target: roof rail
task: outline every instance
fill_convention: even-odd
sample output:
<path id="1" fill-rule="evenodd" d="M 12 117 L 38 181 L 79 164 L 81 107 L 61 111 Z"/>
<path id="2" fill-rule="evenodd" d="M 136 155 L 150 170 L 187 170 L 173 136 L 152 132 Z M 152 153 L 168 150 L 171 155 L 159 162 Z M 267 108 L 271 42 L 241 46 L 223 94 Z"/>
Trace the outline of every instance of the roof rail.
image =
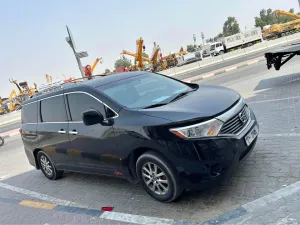
<path id="1" fill-rule="evenodd" d="M 84 82 L 89 80 L 94 79 L 101 77 L 103 77 L 106 75 L 96 75 L 89 77 L 92 79 L 85 78 L 81 78 L 73 79 L 67 82 L 65 82 L 61 81 L 57 82 L 47 85 L 43 86 L 32 96 L 30 97 L 35 97 L 51 92 L 56 90 L 63 89 L 65 86 L 74 85 L 74 84 Z"/>

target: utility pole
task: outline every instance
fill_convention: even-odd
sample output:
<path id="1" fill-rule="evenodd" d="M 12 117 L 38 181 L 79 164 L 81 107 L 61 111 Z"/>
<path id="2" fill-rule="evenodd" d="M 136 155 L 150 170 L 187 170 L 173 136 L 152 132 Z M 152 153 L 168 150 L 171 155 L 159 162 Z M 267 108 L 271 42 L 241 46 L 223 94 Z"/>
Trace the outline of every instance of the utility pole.
<path id="1" fill-rule="evenodd" d="M 300 0 L 298 0 L 299 4 L 299 9 L 300 7 Z"/>
<path id="2" fill-rule="evenodd" d="M 196 36 L 197 35 L 193 34 L 194 46 L 195 48 L 196 46 Z"/>

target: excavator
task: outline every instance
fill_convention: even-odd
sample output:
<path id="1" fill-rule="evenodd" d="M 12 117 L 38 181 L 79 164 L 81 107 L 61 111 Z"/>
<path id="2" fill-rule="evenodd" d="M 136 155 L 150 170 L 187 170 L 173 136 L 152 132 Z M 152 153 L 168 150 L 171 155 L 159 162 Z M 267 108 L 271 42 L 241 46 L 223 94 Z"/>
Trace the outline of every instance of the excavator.
<path id="1" fill-rule="evenodd" d="M 23 101 L 25 100 L 22 95 L 17 95 L 16 91 L 14 90 L 13 89 L 9 96 L 7 102 L 6 100 L 7 107 L 9 112 L 15 111 L 17 108 L 21 106 L 22 102 Z"/>
<path id="2" fill-rule="evenodd" d="M 31 97 L 37 90 L 37 85 L 38 84 L 34 83 L 34 88 L 29 87 L 28 83 L 26 81 L 18 83 L 16 80 L 10 79 L 9 78 L 10 83 L 12 83 L 16 85 L 19 91 L 20 92 L 16 95 L 19 96 L 25 96 L 25 95 L 29 97 Z"/>
<path id="3" fill-rule="evenodd" d="M 18 83 L 16 80 L 10 79 L 9 80 L 10 82 L 16 85 L 18 89 L 18 93 L 14 90 L 12 90 L 5 104 L 7 105 L 8 111 L 10 111 L 10 112 L 15 110 L 19 107 L 21 106 L 22 102 L 26 100 L 30 97 L 35 93 L 37 92 L 37 85 L 38 84 L 34 83 L 34 88 L 30 88 L 27 82 L 26 81 Z"/>
<path id="4" fill-rule="evenodd" d="M 263 35 L 264 39 L 269 40 L 275 39 L 281 37 L 283 37 L 292 33 L 295 33 L 299 31 L 300 29 L 300 15 L 298 15 L 280 10 L 275 10 L 274 13 L 276 16 L 281 15 L 289 17 L 295 19 L 295 20 L 286 23 L 280 24 L 274 24 L 268 27 L 263 29 Z"/>

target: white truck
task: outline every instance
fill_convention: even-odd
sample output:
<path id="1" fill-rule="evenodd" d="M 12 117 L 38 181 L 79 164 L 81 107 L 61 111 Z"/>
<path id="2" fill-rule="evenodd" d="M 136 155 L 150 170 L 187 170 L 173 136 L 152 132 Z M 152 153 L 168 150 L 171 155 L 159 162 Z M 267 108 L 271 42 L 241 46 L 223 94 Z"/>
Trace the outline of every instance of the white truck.
<path id="1" fill-rule="evenodd" d="M 210 51 L 210 52 L 212 56 L 221 55 L 227 52 L 234 51 L 234 50 L 252 46 L 252 45 L 257 43 L 262 42 L 263 39 L 261 29 L 259 28 L 253 28 L 255 29 L 248 30 L 244 32 L 222 38 L 219 42 L 215 42 L 211 44 Z"/>

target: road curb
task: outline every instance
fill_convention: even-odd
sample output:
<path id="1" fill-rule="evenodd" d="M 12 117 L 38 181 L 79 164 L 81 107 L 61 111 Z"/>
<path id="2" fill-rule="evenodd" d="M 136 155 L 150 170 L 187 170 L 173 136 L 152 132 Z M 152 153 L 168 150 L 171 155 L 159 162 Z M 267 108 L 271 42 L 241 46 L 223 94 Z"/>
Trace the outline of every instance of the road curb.
<path id="1" fill-rule="evenodd" d="M 250 65 L 264 61 L 265 61 L 265 57 L 258 57 L 254 59 L 253 59 L 240 63 L 223 68 L 213 71 L 211 71 L 211 72 L 198 75 L 188 78 L 181 80 L 188 83 L 189 83 L 201 80 L 206 79 L 210 77 L 215 76 L 231 71 L 245 67 Z"/>

